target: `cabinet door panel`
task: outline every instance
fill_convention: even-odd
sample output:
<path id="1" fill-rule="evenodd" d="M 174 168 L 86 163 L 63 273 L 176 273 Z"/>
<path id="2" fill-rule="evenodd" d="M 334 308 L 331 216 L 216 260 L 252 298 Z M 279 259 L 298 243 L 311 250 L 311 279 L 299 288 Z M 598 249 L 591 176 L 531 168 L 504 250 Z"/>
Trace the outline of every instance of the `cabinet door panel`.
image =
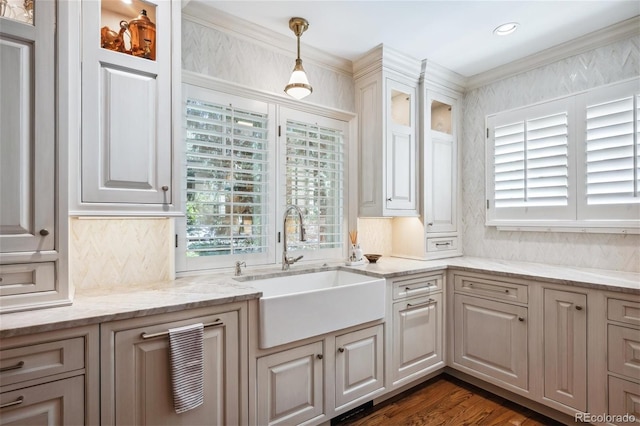
<path id="1" fill-rule="evenodd" d="M 430 197 L 426 204 L 427 217 L 429 225 L 428 231 L 433 233 L 440 232 L 456 232 L 456 215 L 456 160 L 455 145 L 452 137 L 446 138 L 436 138 L 434 137 L 431 142 L 432 146 L 431 152 L 432 158 L 430 160 L 431 169 L 425 173 L 432 173 L 431 180 L 433 184 L 429 193 Z"/>
<path id="2" fill-rule="evenodd" d="M 608 402 L 609 414 L 620 416 L 635 416 L 635 424 L 640 424 L 640 384 L 610 376 L 609 375 L 608 382 L 609 387 L 608 392 Z M 628 422 L 621 424 L 631 424 Z"/>
<path id="3" fill-rule="evenodd" d="M 461 295 L 456 294 L 454 298 L 455 337 L 454 352 L 454 362 L 507 383 L 524 389 L 528 388 L 527 308 L 519 306 Z"/>
<path id="4" fill-rule="evenodd" d="M 442 326 L 442 309 L 441 304 L 442 294 L 436 294 L 428 297 L 412 299 L 406 302 L 398 302 L 393 304 L 393 380 L 394 384 L 435 364 L 442 360 L 441 344 L 442 340 L 441 330 Z"/>
<path id="5" fill-rule="evenodd" d="M 608 329 L 608 367 L 609 371 L 627 376 L 640 381 L 640 332 L 636 329 L 609 324 Z"/>
<path id="6" fill-rule="evenodd" d="M 238 317 L 236 311 L 222 314 L 169 323 L 117 332 L 115 336 L 115 396 L 116 424 L 157 425 L 188 425 L 237 424 L 239 420 L 239 402 Z M 200 322 L 205 323 L 213 323 L 221 320 L 225 326 L 207 327 L 204 332 L 204 405 L 177 415 L 174 409 L 171 381 L 168 336 L 145 339 L 141 338 L 141 333 L 153 333 Z"/>
<path id="7" fill-rule="evenodd" d="M 586 361 L 587 345 L 586 336 L 587 332 L 586 311 L 586 295 L 583 294 L 544 289 L 544 352 L 545 397 L 567 405 L 581 411 L 586 411 L 587 365 Z"/>
<path id="8" fill-rule="evenodd" d="M 18 252 L 50 250 L 54 249 L 55 235 L 54 223 L 55 193 L 55 72 L 55 1 L 40 3 L 34 10 L 37 28 L 3 19 L 0 30 L 0 150 L 0 251 L 5 252 Z M 45 229 L 48 234 L 43 236 L 40 231 Z"/>
<path id="9" fill-rule="evenodd" d="M 323 346 L 321 341 L 257 359 L 257 390 L 258 396 L 257 419 L 258 425 L 299 424 L 322 415 L 324 406 L 323 401 L 323 360 L 317 357 L 323 355 Z"/>
<path id="10" fill-rule="evenodd" d="M 336 407 L 340 407 L 383 387 L 383 327 L 380 325 L 375 327 L 336 337 L 336 370 L 335 374 L 336 386 Z"/>
<path id="11" fill-rule="evenodd" d="M 0 410 L 0 425 L 5 426 L 12 425 L 16 426 L 21 425 L 47 426 L 62 425 L 80 425 L 85 424 L 85 415 L 84 375 L 65 379 L 0 394 L 0 405 L 6 406 Z"/>

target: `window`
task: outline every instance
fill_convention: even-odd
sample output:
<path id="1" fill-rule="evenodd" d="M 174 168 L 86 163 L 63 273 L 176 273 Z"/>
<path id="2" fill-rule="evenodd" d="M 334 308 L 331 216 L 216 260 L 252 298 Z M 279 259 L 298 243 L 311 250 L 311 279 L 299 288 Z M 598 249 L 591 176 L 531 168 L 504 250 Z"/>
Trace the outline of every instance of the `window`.
<path id="1" fill-rule="evenodd" d="M 185 173 L 186 251 L 187 261 L 193 269 L 200 269 L 212 263 L 205 258 L 226 256 L 225 263 L 232 265 L 231 258 L 241 260 L 251 255 L 263 264 L 273 258 L 272 244 L 273 226 L 269 205 L 269 191 L 273 178 L 270 162 L 273 156 L 270 138 L 268 106 L 264 103 L 244 101 L 240 99 L 221 96 L 216 97 L 209 91 L 188 86 L 185 103 L 185 151 L 186 168 Z"/>
<path id="2" fill-rule="evenodd" d="M 177 271 L 191 271 L 233 266 L 235 261 L 245 261 L 249 266 L 279 263 L 282 249 L 283 214 L 286 205 L 296 205 L 302 210 L 305 223 L 306 241 L 299 241 L 296 221 L 287 221 L 288 250 L 300 252 L 306 260 L 344 257 L 345 212 L 344 203 L 347 122 L 285 108 L 268 101 L 252 100 L 185 84 L 183 88 L 184 100 L 184 180 L 183 193 L 186 216 L 177 226 L 179 245 Z"/>
<path id="3" fill-rule="evenodd" d="M 570 230 L 576 228 L 598 230 L 630 228 L 631 232 L 637 232 L 640 225 L 638 126 L 639 80 L 633 80 L 545 103 L 493 115 L 487 117 L 487 224 L 506 228 L 539 227 Z"/>

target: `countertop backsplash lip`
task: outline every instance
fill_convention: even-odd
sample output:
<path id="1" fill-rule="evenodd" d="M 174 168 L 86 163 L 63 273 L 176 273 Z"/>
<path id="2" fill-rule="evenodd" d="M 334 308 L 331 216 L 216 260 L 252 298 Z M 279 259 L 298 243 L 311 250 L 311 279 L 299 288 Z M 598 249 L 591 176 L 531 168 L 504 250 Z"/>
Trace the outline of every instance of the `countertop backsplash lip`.
<path id="1" fill-rule="evenodd" d="M 125 287 L 88 289 L 76 294 L 73 305 L 29 311 L 0 314 L 0 338 L 30 334 L 124 319 L 174 312 L 186 309 L 199 308 L 257 299 L 263 295 L 260 291 L 251 287 L 252 280 L 282 275 L 277 266 L 247 270 L 239 280 L 231 272 L 206 274 L 182 277 L 172 280 Z M 439 273 L 448 270 L 466 272 L 489 273 L 499 276 L 528 279 L 532 281 L 640 295 L 640 273 L 565 266 L 495 259 L 463 257 L 426 261 L 389 257 L 382 258 L 378 263 L 349 267 L 337 262 L 317 263 L 297 266 L 288 273 L 296 274 L 332 270 L 346 270 L 380 278 L 392 278 L 415 274 Z"/>

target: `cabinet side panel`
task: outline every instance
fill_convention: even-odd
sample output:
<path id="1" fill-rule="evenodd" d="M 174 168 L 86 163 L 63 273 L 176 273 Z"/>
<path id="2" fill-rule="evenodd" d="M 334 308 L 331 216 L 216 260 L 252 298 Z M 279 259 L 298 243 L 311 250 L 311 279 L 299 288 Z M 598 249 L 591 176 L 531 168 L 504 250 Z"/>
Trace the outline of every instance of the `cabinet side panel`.
<path id="1" fill-rule="evenodd" d="M 372 207 L 374 208 L 380 201 L 379 175 L 383 172 L 379 169 L 380 159 L 376 158 L 379 154 L 374 147 L 378 146 L 380 142 L 379 125 L 376 121 L 378 104 L 377 97 L 380 89 L 376 80 L 370 84 L 360 89 L 359 95 L 360 117 L 360 202 L 361 208 Z"/>

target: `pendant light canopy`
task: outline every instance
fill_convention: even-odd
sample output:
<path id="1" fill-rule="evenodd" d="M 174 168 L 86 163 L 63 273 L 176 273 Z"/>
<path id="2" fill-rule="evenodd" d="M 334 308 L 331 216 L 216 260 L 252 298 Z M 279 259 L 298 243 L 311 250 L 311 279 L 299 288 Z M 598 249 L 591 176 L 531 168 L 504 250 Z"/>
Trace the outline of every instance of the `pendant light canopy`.
<path id="1" fill-rule="evenodd" d="M 293 31 L 297 38 L 297 59 L 290 79 L 284 90 L 287 94 L 297 99 L 301 99 L 311 94 L 313 89 L 309 83 L 306 73 L 302 65 L 302 61 L 300 58 L 300 37 L 308 27 L 308 22 L 303 18 L 295 17 L 290 19 L 289 24 L 290 29 Z"/>

